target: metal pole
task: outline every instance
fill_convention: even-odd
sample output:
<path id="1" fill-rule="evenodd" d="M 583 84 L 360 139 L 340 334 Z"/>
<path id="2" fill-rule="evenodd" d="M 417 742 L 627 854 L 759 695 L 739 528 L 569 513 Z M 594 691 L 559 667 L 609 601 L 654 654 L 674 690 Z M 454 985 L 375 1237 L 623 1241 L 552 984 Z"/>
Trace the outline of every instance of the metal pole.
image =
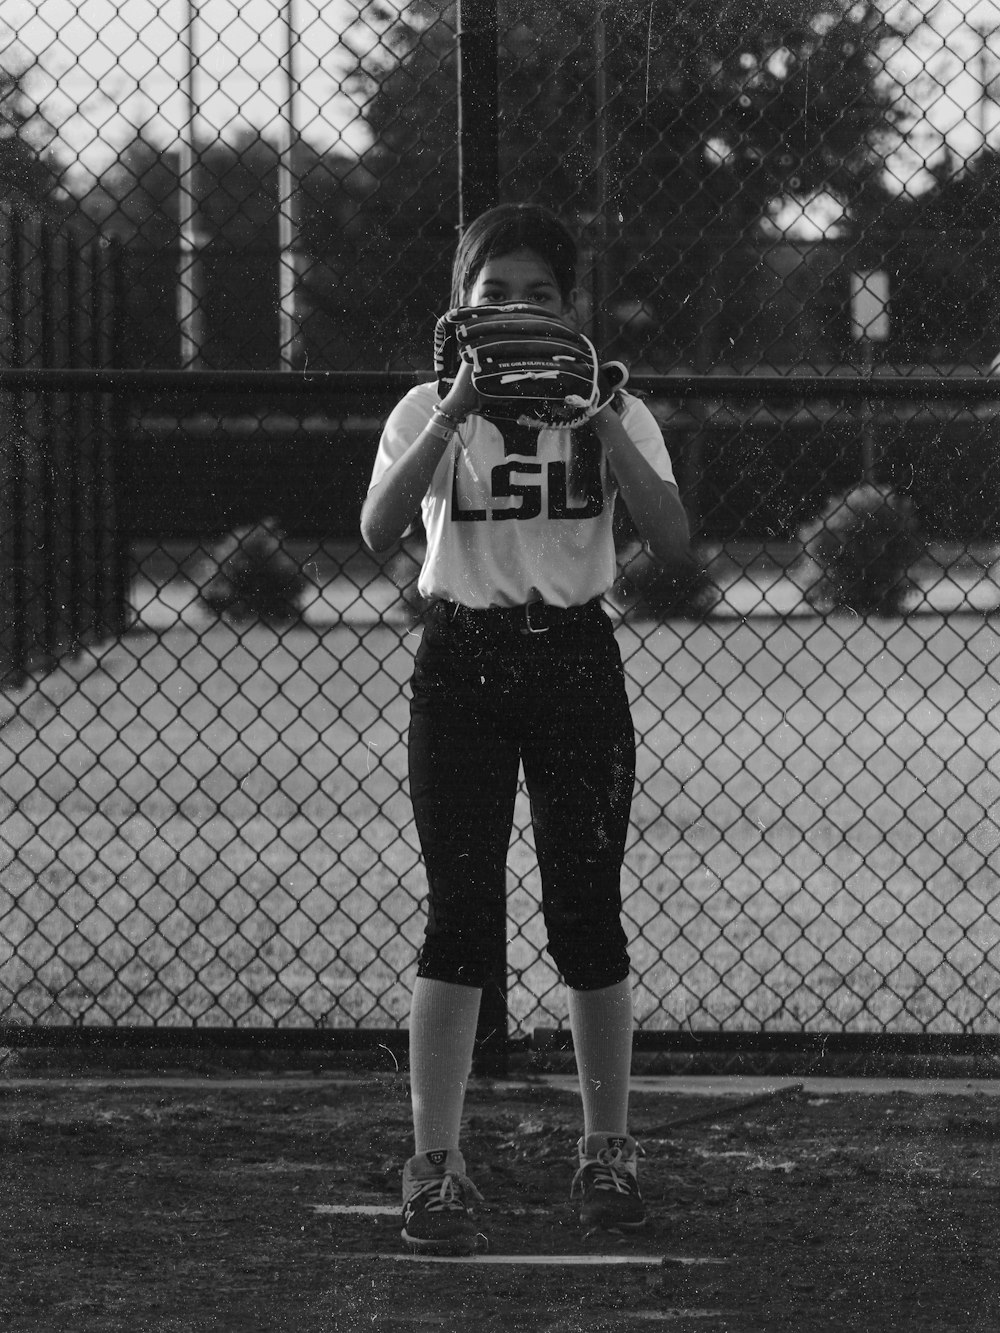
<path id="1" fill-rule="evenodd" d="M 35 536 L 42 574 L 41 587 L 35 590 L 36 601 L 41 603 L 41 630 L 36 643 L 41 649 L 43 660 L 55 660 L 58 634 L 58 610 L 56 592 L 57 541 L 58 537 L 55 421 L 51 396 L 42 402 L 39 415 L 41 472 L 38 498 L 41 502 L 35 518 Z M 49 225 L 43 223 L 39 239 L 40 293 L 40 352 L 42 366 L 54 366 L 56 360 L 54 308 L 56 251 L 55 241 Z"/>
<path id="2" fill-rule="evenodd" d="M 19 684 L 28 665 L 28 619 L 27 608 L 29 581 L 27 577 L 28 541 L 28 453 L 25 429 L 27 401 L 23 392 L 12 396 L 9 422 L 10 456 L 10 473 L 3 479 L 9 506 L 9 566 L 11 573 L 11 590 L 9 654 L 7 663 L 0 662 L 0 676 L 6 684 Z M 26 223 L 20 215 L 7 213 L 10 228 L 8 265 L 9 281 L 8 305 L 10 316 L 9 363 L 12 368 L 26 368 L 28 340 L 26 324 L 27 311 L 33 303 L 28 288 L 28 261 L 30 252 L 25 231 Z"/>
<path id="3" fill-rule="evenodd" d="M 296 38 L 294 0 L 284 0 L 283 10 L 285 37 L 282 61 L 286 78 L 286 92 L 278 167 L 278 224 L 279 350 L 278 367 L 282 370 L 294 370 L 298 359 L 297 314 L 296 310 L 298 217 L 296 205 L 297 183 L 295 172 L 296 126 L 295 99 L 297 90 L 294 73 L 294 49 Z"/>
<path id="4" fill-rule="evenodd" d="M 607 298 L 608 200 L 608 175 L 607 166 L 608 146 L 607 123 L 606 29 L 603 4 L 598 4 L 595 21 L 594 44 L 595 153 L 594 172 L 595 194 L 594 248 L 591 275 L 591 334 L 598 348 L 603 348 L 606 334 L 604 305 Z"/>
<path id="5" fill-rule="evenodd" d="M 499 202 L 498 94 L 498 33 L 496 0 L 459 0 L 457 14 L 457 78 L 458 112 L 459 227 L 464 228 L 473 219 Z M 473 1066 L 476 1073 L 488 1077 L 505 1077 L 508 1072 L 507 952 L 505 936 L 495 941 L 489 979 L 483 989 L 476 1039 Z"/>
<path id="6" fill-rule="evenodd" d="M 988 103 L 993 100 L 991 90 L 992 82 L 989 71 L 991 51 L 990 40 L 996 30 L 991 30 L 984 25 L 981 27 L 973 25 L 972 29 L 980 38 L 980 45 L 976 61 L 980 91 L 977 106 L 978 128 L 982 142 L 982 149 L 985 153 L 989 146 L 989 130 L 987 110 Z"/>
<path id="7" fill-rule="evenodd" d="M 198 369 L 202 360 L 204 344 L 204 283 L 199 251 L 200 238 L 197 225 L 198 203 L 196 192 L 196 174 L 197 170 L 195 122 L 198 110 L 195 93 L 197 0 L 187 0 L 184 39 L 186 65 L 183 82 L 186 101 L 185 123 L 181 126 L 178 181 L 178 214 L 179 246 L 176 299 L 180 341 L 180 364 L 183 369 Z"/>
<path id="8" fill-rule="evenodd" d="M 121 635 L 128 629 L 130 615 L 129 592 L 131 581 L 131 548 L 125 469 L 127 454 L 127 428 L 130 411 L 129 401 L 124 394 L 115 394 L 111 404 L 111 429 L 107 444 L 107 485 L 111 510 L 109 602 L 107 617 L 112 634 Z M 120 240 L 112 240 L 107 254 L 108 294 L 110 299 L 111 355 L 113 364 L 122 365 L 123 347 L 126 330 L 126 297 L 125 252 Z"/>
<path id="9" fill-rule="evenodd" d="M 459 0 L 457 14 L 459 225 L 462 229 L 473 219 L 499 202 L 498 102 L 498 29 L 496 0 Z"/>

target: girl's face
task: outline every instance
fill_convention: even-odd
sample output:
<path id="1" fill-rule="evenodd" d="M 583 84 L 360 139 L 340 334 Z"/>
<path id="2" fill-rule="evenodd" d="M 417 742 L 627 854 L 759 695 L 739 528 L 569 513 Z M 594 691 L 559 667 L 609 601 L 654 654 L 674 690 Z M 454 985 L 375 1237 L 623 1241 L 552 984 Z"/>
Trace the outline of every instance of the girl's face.
<path id="1" fill-rule="evenodd" d="M 505 255 L 489 259 L 479 272 L 468 296 L 468 303 L 472 306 L 516 302 L 540 306 L 565 319 L 572 317 L 574 292 L 568 301 L 564 301 L 554 274 L 548 263 L 536 252 L 529 248 L 522 248 Z"/>

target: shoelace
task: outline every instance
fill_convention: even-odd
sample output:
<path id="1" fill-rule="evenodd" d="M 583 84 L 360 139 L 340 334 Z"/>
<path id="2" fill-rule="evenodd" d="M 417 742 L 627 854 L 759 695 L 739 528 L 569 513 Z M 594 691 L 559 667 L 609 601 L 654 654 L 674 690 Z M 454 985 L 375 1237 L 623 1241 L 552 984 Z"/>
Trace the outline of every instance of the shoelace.
<path id="1" fill-rule="evenodd" d="M 461 1195 L 466 1192 L 478 1202 L 483 1202 L 483 1198 L 471 1180 L 466 1176 L 447 1171 L 439 1180 L 435 1179 L 421 1183 L 406 1201 L 407 1212 L 411 1211 L 417 1201 L 426 1199 L 425 1207 L 429 1211 L 441 1211 L 452 1208 L 464 1208 L 464 1201 Z"/>
<path id="2" fill-rule="evenodd" d="M 584 1173 L 589 1173 L 592 1186 L 595 1190 L 611 1191 L 621 1193 L 632 1193 L 636 1188 L 636 1179 L 625 1169 L 623 1153 L 617 1148 L 612 1151 L 607 1149 L 602 1151 L 597 1158 L 585 1162 L 576 1173 L 571 1184 L 571 1198 L 576 1193 L 578 1188 L 582 1190 Z"/>

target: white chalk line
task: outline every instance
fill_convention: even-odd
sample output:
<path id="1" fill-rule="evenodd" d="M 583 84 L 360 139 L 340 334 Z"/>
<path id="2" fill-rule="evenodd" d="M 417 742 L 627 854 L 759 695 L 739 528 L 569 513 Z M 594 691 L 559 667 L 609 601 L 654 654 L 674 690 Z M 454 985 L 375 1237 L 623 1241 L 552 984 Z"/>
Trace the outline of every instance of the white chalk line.
<path id="1" fill-rule="evenodd" d="M 306 1204 L 316 1215 L 341 1216 L 400 1216 L 401 1205 L 371 1204 L 351 1204 L 347 1205 L 331 1204 Z M 551 1210 L 547 1208 L 523 1209 L 514 1210 L 513 1215 L 518 1217 L 541 1216 L 548 1216 Z"/>
<path id="2" fill-rule="evenodd" d="M 630 1310 L 627 1315 L 628 1320 L 632 1321 L 657 1322 L 671 1322 L 682 1319 L 719 1318 L 732 1314 L 732 1312 L 721 1309 L 668 1307 L 661 1310 Z"/>
<path id="3" fill-rule="evenodd" d="M 621 1266 L 654 1267 L 716 1265 L 725 1264 L 726 1260 L 718 1258 L 659 1255 L 589 1254 L 522 1254 L 423 1255 L 418 1253 L 396 1252 L 358 1252 L 333 1255 L 333 1259 L 350 1260 L 376 1259 L 382 1261 L 443 1264 L 469 1264 L 477 1266 L 541 1266 L 564 1267 L 591 1266 Z"/>
<path id="4" fill-rule="evenodd" d="M 631 1266 L 654 1267 L 718 1265 L 727 1262 L 721 1258 L 661 1255 L 599 1254 L 535 1254 L 519 1255 L 513 1254 L 429 1255 L 408 1252 L 364 1252 L 330 1256 L 342 1259 L 375 1259 L 405 1262 L 458 1264 L 467 1263 L 491 1266 Z M 308 1204 L 316 1215 L 341 1216 L 396 1217 L 399 1211 L 398 1207 L 379 1204 Z"/>
<path id="5" fill-rule="evenodd" d="M 318 1215 L 344 1215 L 377 1216 L 396 1216 L 400 1214 L 400 1205 L 393 1206 L 381 1204 L 353 1204 L 345 1205 L 323 1204 L 307 1205 Z"/>

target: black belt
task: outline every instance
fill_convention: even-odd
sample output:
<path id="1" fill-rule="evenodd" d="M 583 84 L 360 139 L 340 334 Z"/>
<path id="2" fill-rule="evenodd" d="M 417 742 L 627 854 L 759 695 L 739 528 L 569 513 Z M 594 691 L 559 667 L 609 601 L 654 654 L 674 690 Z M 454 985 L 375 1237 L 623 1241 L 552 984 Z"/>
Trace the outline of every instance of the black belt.
<path id="1" fill-rule="evenodd" d="M 539 601 L 508 607 L 470 608 L 458 603 L 443 601 L 437 605 L 444 608 L 448 620 L 462 627 L 487 630 L 504 628 L 515 629 L 524 634 L 544 633 L 550 630 L 593 619 L 595 612 L 600 609 L 600 598 L 595 598 L 585 604 L 561 607 Z"/>

